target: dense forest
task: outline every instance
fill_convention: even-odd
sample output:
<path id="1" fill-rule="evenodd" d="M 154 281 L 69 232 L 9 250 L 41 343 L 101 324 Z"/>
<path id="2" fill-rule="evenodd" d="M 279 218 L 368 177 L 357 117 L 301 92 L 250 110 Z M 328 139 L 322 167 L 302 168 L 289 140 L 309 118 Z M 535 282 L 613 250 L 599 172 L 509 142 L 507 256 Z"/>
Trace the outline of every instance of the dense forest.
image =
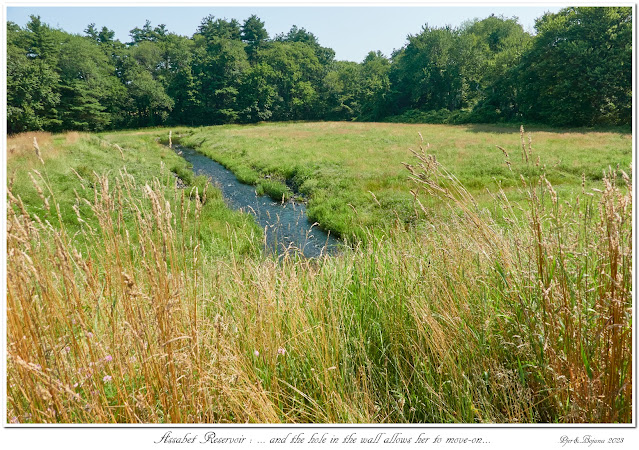
<path id="1" fill-rule="evenodd" d="M 109 28 L 88 24 L 83 37 L 50 27 L 34 15 L 24 28 L 9 21 L 7 31 L 7 122 L 9 134 L 30 130 L 98 130 L 165 125 L 204 125 L 295 120 L 346 120 L 450 123 L 517 122 L 564 126 L 626 125 L 632 121 L 632 9 L 628 7 L 574 7 L 537 18 L 534 36 L 526 32 L 516 19 L 493 16 L 454 27 L 433 28 L 426 25 L 419 34 L 408 36 L 406 44 L 388 57 L 372 50 L 361 63 L 335 60 L 334 50 L 320 45 L 315 34 L 294 25 L 288 33 L 269 37 L 264 22 L 254 15 L 242 22 L 207 16 L 191 38 L 172 33 L 162 24 L 155 27 L 149 22 L 130 31 L 131 42 L 121 43 Z"/>

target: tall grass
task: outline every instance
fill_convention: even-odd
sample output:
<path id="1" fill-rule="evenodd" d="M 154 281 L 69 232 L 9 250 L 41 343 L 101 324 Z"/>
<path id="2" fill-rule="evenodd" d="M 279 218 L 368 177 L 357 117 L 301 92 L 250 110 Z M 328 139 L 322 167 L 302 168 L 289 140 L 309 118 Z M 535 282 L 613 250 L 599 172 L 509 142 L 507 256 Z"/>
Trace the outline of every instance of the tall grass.
<path id="1" fill-rule="evenodd" d="M 447 173 L 421 146 L 421 152 L 416 154 L 421 172 L 407 164 L 416 183 L 430 195 L 442 198 L 452 210 L 460 214 L 464 223 L 471 227 L 465 231 L 473 239 L 472 249 L 490 248 L 491 271 L 499 281 L 496 291 L 491 295 L 500 327 L 498 334 L 508 339 L 504 344 L 516 361 L 521 379 L 535 390 L 535 402 L 545 421 L 626 422 L 631 421 L 632 375 L 632 188 L 630 177 L 622 170 L 603 170 L 603 190 L 585 191 L 585 182 L 580 195 L 568 201 L 560 198 L 543 172 L 539 177 L 521 177 L 521 190 L 527 198 L 525 206 L 511 204 L 502 190 L 495 197 L 510 225 L 503 236 L 501 229 L 477 205 L 473 198 L 451 173 Z M 522 156 L 528 166 L 531 162 L 524 143 L 522 130 Z"/>
<path id="2" fill-rule="evenodd" d="M 162 183 L 140 184 L 124 171 L 114 178 L 98 177 L 80 231 L 71 233 L 63 223 L 42 220 L 9 189 L 7 258 L 8 420 L 15 422 L 467 422 L 630 422 L 632 417 L 631 312 L 631 180 L 623 172 L 605 171 L 601 191 L 585 192 L 567 204 L 542 174 L 521 179 L 527 205 L 510 203 L 502 192 L 494 195 L 509 226 L 498 225 L 489 210 L 480 208 L 467 190 L 431 156 L 421 150 L 408 168 L 414 183 L 415 208 L 422 218 L 410 229 L 399 223 L 382 235 L 372 230 L 362 244 L 335 257 L 305 259 L 293 255 L 278 259 L 249 256 L 214 256 L 199 245 L 202 198 Z M 436 196 L 449 210 L 436 214 L 426 207 L 426 196 Z M 58 208 L 53 188 L 46 194 L 52 211 Z M 46 173 L 32 173 L 46 191 Z"/>
<path id="3" fill-rule="evenodd" d="M 52 151 L 54 148 L 53 143 L 52 134 L 48 132 L 26 132 L 11 136 L 7 140 L 7 158 L 10 159 L 21 158 L 30 159 L 37 161 L 38 157 L 34 148 L 34 139 L 39 152 L 41 147 L 44 151 L 45 158 L 51 156 Z"/>

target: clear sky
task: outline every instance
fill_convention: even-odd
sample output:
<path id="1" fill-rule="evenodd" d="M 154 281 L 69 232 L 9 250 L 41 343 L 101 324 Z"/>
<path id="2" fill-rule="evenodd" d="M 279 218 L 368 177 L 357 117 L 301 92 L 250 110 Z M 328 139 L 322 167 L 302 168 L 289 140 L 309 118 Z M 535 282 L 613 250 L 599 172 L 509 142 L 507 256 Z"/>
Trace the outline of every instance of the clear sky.
<path id="1" fill-rule="evenodd" d="M 380 50 L 388 57 L 394 49 L 400 48 L 405 44 L 407 35 L 419 33 L 423 25 L 438 26 L 450 25 L 457 26 L 470 19 L 487 17 L 493 14 L 502 15 L 508 18 L 515 16 L 528 32 L 533 32 L 535 19 L 547 11 L 555 12 L 561 9 L 561 5 L 511 7 L 505 6 L 471 6 L 393 6 L 317 7 L 245 6 L 239 7 L 217 6 L 204 7 L 198 6 L 168 7 L 155 6 L 129 7 L 116 6 L 102 7 L 50 6 L 7 7 L 7 19 L 23 26 L 29 21 L 29 15 L 39 15 L 45 23 L 68 32 L 82 34 L 88 23 L 95 23 L 98 28 L 105 26 L 115 31 L 117 39 L 123 42 L 130 41 L 129 30 L 143 26 L 148 18 L 154 26 L 164 23 L 171 32 L 191 37 L 203 18 L 210 14 L 220 18 L 234 18 L 241 22 L 254 13 L 264 22 L 270 37 L 288 31 L 293 24 L 312 32 L 318 39 L 321 45 L 332 48 L 336 53 L 336 59 L 361 62 L 370 50 Z"/>

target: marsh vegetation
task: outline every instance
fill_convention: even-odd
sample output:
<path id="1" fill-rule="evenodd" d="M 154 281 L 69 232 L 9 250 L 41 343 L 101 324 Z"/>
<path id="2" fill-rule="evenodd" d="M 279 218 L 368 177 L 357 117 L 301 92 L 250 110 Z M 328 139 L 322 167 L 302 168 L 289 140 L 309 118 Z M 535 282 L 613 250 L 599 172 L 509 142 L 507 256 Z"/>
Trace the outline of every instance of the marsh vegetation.
<path id="1" fill-rule="evenodd" d="M 250 216 L 228 209 L 220 192 L 204 178 L 192 176 L 186 162 L 164 145 L 169 129 L 89 134 L 37 134 L 39 156 L 34 150 L 32 133 L 8 139 L 7 324 L 7 413 L 9 422 L 161 422 L 325 422 L 424 422 L 445 423 L 630 422 L 632 418 L 632 184 L 630 135 L 619 132 L 584 133 L 549 129 L 520 133 L 519 127 L 319 123 L 172 129 L 172 137 L 227 165 L 242 180 L 259 186 L 266 179 L 304 198 L 315 221 L 339 234 L 350 244 L 333 257 L 305 258 L 298 254 L 270 255 L 262 251 L 262 231 Z"/>

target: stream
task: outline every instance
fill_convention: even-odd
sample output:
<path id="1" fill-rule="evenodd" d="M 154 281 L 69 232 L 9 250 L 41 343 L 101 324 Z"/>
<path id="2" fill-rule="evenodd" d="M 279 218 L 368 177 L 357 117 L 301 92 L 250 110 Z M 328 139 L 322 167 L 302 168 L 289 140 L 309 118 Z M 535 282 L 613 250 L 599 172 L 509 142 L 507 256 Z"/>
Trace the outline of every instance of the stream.
<path id="1" fill-rule="evenodd" d="M 231 208 L 252 214 L 265 233 L 265 243 L 267 252 L 274 253 L 281 255 L 292 252 L 300 252 L 306 257 L 318 257 L 323 255 L 336 253 L 340 245 L 340 241 L 308 220 L 305 205 L 291 200 L 283 203 L 275 201 L 266 195 L 262 196 L 257 195 L 254 186 L 240 183 L 233 173 L 220 164 L 195 150 L 177 145 L 174 150 L 192 165 L 192 169 L 196 175 L 204 175 L 211 179 L 213 184 L 220 188 L 226 202 Z"/>

